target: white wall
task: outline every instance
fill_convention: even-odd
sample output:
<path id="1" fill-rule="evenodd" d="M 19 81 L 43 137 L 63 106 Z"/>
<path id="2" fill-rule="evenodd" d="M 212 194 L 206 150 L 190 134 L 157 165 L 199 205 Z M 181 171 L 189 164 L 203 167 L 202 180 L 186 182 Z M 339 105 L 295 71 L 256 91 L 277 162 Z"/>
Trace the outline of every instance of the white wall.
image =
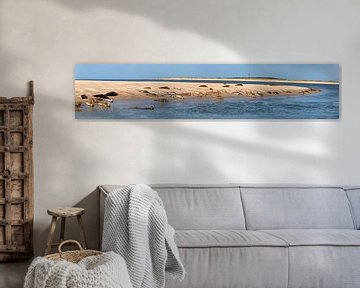
<path id="1" fill-rule="evenodd" d="M 360 184 L 359 128 L 360 120 L 360 96 L 358 87 L 360 71 L 360 1 L 354 0 L 297 0 L 231 1 L 203 0 L 183 1 L 155 0 L 149 1 L 123 0 L 0 0 L 0 96 L 21 96 L 26 94 L 26 81 L 35 79 L 36 91 L 34 144 L 35 168 L 35 245 L 37 253 L 42 253 L 50 219 L 46 212 L 47 207 L 82 205 L 87 208 L 86 227 L 91 246 L 96 244 L 96 194 L 92 193 L 99 184 L 132 183 L 226 183 L 231 182 L 333 184 Z M 337 121 L 83 121 L 74 119 L 73 72 L 74 63 L 107 63 L 340 63 L 342 68 L 341 119 Z"/>

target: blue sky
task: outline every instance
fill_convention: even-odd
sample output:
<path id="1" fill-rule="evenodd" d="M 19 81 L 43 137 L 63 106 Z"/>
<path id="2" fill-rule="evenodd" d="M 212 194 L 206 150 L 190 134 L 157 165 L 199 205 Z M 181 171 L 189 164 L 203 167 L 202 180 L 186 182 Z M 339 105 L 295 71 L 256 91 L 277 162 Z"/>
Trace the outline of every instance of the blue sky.
<path id="1" fill-rule="evenodd" d="M 339 80 L 340 69 L 338 64 L 75 64 L 75 79 L 105 79 L 109 80 L 122 79 L 153 79 L 171 77 L 264 77 L 273 77 L 297 80 Z"/>

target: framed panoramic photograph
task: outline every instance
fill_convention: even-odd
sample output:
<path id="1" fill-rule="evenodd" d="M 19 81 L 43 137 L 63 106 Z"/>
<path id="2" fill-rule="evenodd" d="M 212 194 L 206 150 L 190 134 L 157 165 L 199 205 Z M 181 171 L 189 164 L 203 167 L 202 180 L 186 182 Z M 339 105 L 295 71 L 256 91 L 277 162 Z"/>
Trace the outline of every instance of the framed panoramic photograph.
<path id="1" fill-rule="evenodd" d="M 338 64 L 76 64 L 75 69 L 75 119 L 339 119 L 339 89 L 340 69 Z"/>

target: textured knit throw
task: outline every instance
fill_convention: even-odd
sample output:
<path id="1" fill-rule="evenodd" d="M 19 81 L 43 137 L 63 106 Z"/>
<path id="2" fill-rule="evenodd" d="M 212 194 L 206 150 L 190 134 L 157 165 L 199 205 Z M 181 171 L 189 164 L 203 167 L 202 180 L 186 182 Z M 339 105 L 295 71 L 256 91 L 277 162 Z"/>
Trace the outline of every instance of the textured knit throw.
<path id="1" fill-rule="evenodd" d="M 104 223 L 102 247 L 103 251 L 113 251 L 121 255 L 126 261 L 131 281 L 134 288 L 161 288 L 165 286 L 165 271 L 170 274 L 173 278 L 181 280 L 184 278 L 185 272 L 179 256 L 179 252 L 174 240 L 174 229 L 168 224 L 166 213 L 164 209 L 162 201 L 156 192 L 148 186 L 144 184 L 131 185 L 113 192 L 109 194 L 105 201 L 105 208 Z"/>
<path id="2" fill-rule="evenodd" d="M 42 257 L 38 257 L 34 259 L 29 268 L 25 278 L 24 288 L 86 288 L 92 287 L 105 288 L 132 288 L 132 287 L 124 259 L 119 255 L 111 252 L 96 256 L 90 256 L 83 259 L 77 264 L 63 260 L 57 261 L 52 260 Z"/>

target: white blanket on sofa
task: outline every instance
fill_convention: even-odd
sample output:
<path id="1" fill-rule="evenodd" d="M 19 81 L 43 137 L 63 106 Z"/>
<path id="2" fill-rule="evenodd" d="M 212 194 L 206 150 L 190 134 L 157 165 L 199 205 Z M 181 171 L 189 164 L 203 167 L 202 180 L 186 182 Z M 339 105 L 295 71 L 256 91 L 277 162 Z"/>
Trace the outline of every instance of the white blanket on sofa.
<path id="1" fill-rule="evenodd" d="M 183 280 L 185 273 L 174 239 L 174 229 L 168 224 L 166 213 L 164 209 L 162 201 L 156 192 L 148 186 L 144 184 L 131 185 L 113 192 L 109 194 L 105 201 L 105 207 L 104 224 L 102 246 L 102 251 L 113 251 L 121 255 L 126 261 L 132 284 L 134 288 L 161 288 L 165 286 L 165 271 L 171 275 L 176 279 Z"/>

